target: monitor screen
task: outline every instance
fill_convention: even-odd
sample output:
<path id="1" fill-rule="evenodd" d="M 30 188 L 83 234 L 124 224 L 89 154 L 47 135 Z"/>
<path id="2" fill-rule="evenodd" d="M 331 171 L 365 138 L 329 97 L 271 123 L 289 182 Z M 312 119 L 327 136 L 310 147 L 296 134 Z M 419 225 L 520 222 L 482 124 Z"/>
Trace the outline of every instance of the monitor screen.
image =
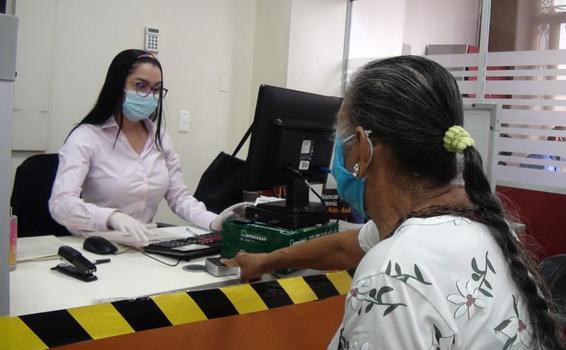
<path id="1" fill-rule="evenodd" d="M 334 137 L 333 130 L 337 113 L 340 107 L 342 99 L 337 97 L 324 96 L 272 86 L 262 85 L 259 90 L 251 139 L 247 160 L 249 170 L 246 188 L 250 190 L 261 190 L 280 185 L 286 185 L 291 177 L 298 171 L 312 183 L 325 183 L 333 148 Z"/>
<path id="2" fill-rule="evenodd" d="M 259 90 L 249 151 L 247 159 L 248 173 L 245 190 L 265 190 L 281 185 L 287 186 L 287 200 L 271 206 L 270 210 L 292 213 L 296 218 L 281 217 L 271 218 L 261 217 L 256 211 L 254 219 L 265 220 L 273 224 L 277 221 L 283 226 L 298 227 L 317 223 L 317 216 L 326 215 L 326 208 L 320 203 L 309 203 L 308 196 L 309 189 L 306 183 L 325 183 L 328 174 L 334 141 L 334 125 L 342 100 L 338 97 L 320 95 L 277 87 L 262 85 Z M 307 220 L 297 219 L 297 215 L 301 217 L 309 216 Z"/>

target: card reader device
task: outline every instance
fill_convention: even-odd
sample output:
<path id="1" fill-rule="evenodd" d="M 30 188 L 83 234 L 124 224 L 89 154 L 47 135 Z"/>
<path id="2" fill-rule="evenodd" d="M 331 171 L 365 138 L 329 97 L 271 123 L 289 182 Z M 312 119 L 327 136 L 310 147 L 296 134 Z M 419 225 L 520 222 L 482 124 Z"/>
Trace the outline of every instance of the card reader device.
<path id="1" fill-rule="evenodd" d="M 220 257 L 214 257 L 210 258 L 207 258 L 205 262 L 205 270 L 214 276 L 218 277 L 237 274 L 239 271 L 239 267 L 235 266 L 236 267 L 228 267 L 222 262 Z"/>

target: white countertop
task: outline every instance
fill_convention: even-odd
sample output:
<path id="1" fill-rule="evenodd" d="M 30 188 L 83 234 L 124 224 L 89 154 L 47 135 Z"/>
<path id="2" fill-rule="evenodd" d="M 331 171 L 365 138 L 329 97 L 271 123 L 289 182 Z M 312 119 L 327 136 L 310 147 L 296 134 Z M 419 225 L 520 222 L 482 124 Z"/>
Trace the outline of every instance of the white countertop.
<path id="1" fill-rule="evenodd" d="M 175 267 L 166 266 L 132 249 L 120 255 L 96 255 L 82 250 L 82 243 L 85 238 L 73 236 L 57 237 L 68 245 L 80 251 L 88 259 L 92 261 L 97 259 L 110 258 L 111 262 L 97 265 L 96 275 L 98 280 L 91 282 L 84 282 L 49 269 L 62 261 L 56 260 L 19 262 L 15 271 L 10 272 L 10 315 L 19 315 L 63 309 L 110 301 L 120 298 L 133 298 L 177 290 L 193 289 L 210 284 L 214 285 L 231 280 L 236 284 L 239 276 L 235 275 L 223 277 L 215 277 L 206 272 L 186 272 L 181 267 L 187 264 L 204 263 L 204 258 L 195 259 L 189 262 L 183 260 Z M 177 260 L 162 256 L 154 255 L 160 259 L 174 264 Z"/>
<path id="2" fill-rule="evenodd" d="M 112 262 L 97 265 L 96 275 L 98 279 L 92 282 L 84 282 L 50 269 L 62 260 L 30 261 L 18 262 L 16 270 L 10 273 L 10 315 L 22 315 L 70 308 L 123 299 L 128 299 L 179 290 L 190 290 L 212 288 L 239 283 L 239 275 L 215 277 L 206 272 L 188 272 L 181 268 L 188 264 L 204 264 L 205 257 L 188 261 L 182 261 L 175 267 L 166 266 L 150 258 L 135 250 L 116 255 L 98 255 L 82 250 L 83 237 L 71 236 L 58 237 L 58 239 L 81 252 L 86 258 L 93 262 L 98 259 L 110 258 Z M 357 229 L 363 225 L 357 224 L 350 224 L 340 221 L 340 230 Z M 151 255 L 169 263 L 176 263 L 177 259 L 156 255 Z M 320 273 L 314 270 L 301 270 L 296 274 L 305 275 Z M 270 275 L 264 275 L 262 281 L 275 279 Z M 121 252 L 125 246 L 120 246 Z"/>

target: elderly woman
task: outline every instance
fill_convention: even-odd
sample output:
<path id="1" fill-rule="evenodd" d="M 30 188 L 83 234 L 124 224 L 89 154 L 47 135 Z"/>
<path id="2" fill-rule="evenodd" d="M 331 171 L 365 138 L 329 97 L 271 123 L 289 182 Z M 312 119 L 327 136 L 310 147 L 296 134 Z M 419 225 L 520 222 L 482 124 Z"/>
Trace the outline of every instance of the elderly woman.
<path id="1" fill-rule="evenodd" d="M 340 195 L 360 212 L 372 220 L 360 233 L 350 232 L 312 242 L 306 247 L 313 256 L 323 256 L 325 247 L 328 261 L 337 256 L 336 267 L 346 267 L 359 261 L 346 301 L 344 318 L 328 349 L 562 349 L 560 336 L 536 273 L 521 245 L 507 223 L 501 204 L 492 192 L 482 168 L 482 161 L 471 137 L 462 127 L 462 100 L 455 80 L 443 67 L 422 57 L 404 56 L 369 63 L 358 72 L 347 92 L 338 118 L 333 171 Z M 298 247 L 259 256 L 243 254 L 234 259 L 248 276 L 283 265 L 331 267 L 333 263 L 296 262 Z M 342 260 L 344 251 L 352 254 L 350 259 Z"/>

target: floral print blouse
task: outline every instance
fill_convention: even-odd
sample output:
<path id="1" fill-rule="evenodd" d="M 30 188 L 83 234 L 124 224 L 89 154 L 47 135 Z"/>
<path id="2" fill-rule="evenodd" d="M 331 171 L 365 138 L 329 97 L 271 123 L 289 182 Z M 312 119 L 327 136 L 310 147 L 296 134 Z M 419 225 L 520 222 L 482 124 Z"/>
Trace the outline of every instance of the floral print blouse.
<path id="1" fill-rule="evenodd" d="M 378 243 L 370 249 L 360 263 L 355 273 L 351 288 L 346 298 L 344 318 L 328 349 L 464 349 L 468 350 L 481 349 L 498 350 L 535 348 L 531 338 L 530 326 L 519 290 L 510 277 L 508 265 L 487 227 L 464 218 L 446 215 L 428 218 L 410 218 L 401 225 L 392 237 Z M 360 235 L 378 234 L 374 224 L 365 226 Z"/>

